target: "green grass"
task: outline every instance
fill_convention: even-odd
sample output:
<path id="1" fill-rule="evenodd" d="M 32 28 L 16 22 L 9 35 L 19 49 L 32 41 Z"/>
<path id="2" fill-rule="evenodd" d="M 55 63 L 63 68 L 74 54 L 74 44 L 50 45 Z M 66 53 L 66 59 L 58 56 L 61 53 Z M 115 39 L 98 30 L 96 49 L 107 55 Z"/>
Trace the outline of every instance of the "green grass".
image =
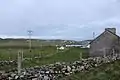
<path id="1" fill-rule="evenodd" d="M 80 53 L 82 52 L 83 54 L 83 58 L 86 58 L 88 54 L 87 49 L 75 48 L 67 48 L 64 50 L 57 50 L 56 47 L 52 46 L 45 46 L 40 48 L 34 49 L 33 47 L 32 52 L 29 52 L 29 49 L 23 49 L 24 55 L 24 57 L 30 58 L 33 58 L 33 59 L 34 60 L 24 61 L 23 63 L 23 67 L 36 66 L 36 65 L 40 66 L 38 65 L 42 65 L 58 62 L 64 62 L 62 61 L 67 62 L 71 62 L 77 60 L 79 60 Z M 9 49 L 5 48 L 7 49 L 0 49 L 0 60 L 9 60 L 9 59 L 13 60 L 17 60 L 17 54 L 19 49 L 15 49 L 13 48 Z M 35 59 L 33 57 L 36 56 L 41 56 L 41 59 Z"/>
<path id="2" fill-rule="evenodd" d="M 88 57 L 87 49 L 75 48 L 72 48 L 68 49 L 64 51 L 60 51 L 57 53 L 49 57 L 44 57 L 40 59 L 35 60 L 37 59 L 35 59 L 31 61 L 26 61 L 24 64 L 24 66 L 28 66 L 25 64 L 30 64 L 31 66 L 35 65 L 33 66 L 38 65 L 43 65 L 57 62 L 72 62 L 77 60 L 81 60 L 79 58 L 79 56 L 82 51 L 83 55 L 83 59 L 84 58 Z"/>
<path id="3" fill-rule="evenodd" d="M 43 58 L 48 55 L 51 55 L 56 53 L 57 51 L 56 47 L 50 46 L 45 46 L 40 48 L 34 49 L 33 47 L 32 52 L 28 51 L 30 50 L 25 48 L 26 49 L 22 49 L 23 50 L 24 54 L 24 58 L 31 58 L 38 57 L 42 55 Z M 2 49 L 4 48 L 1 49 L 0 47 L 0 60 L 17 60 L 17 54 L 20 49 L 21 51 L 21 49 L 15 48 L 10 48 L 6 49 L 8 48 Z M 35 60 L 34 59 L 31 61 L 27 61 L 23 62 L 23 66 L 21 67 L 25 67 L 26 65 L 26 67 L 38 65 L 36 63 L 36 61 L 39 59 Z M 8 68 L 6 69 L 15 68 L 18 66 L 11 66 L 7 65 L 9 66 L 3 65 L 5 66 L 0 66 L 1 71 L 2 70 Z"/>
<path id="4" fill-rule="evenodd" d="M 57 51 L 55 47 L 50 46 L 47 46 L 39 48 L 35 49 L 32 49 L 32 52 L 29 51 L 29 49 L 19 49 L 13 48 L 9 48 L 1 49 L 0 47 L 0 60 L 7 60 L 11 59 L 12 60 L 17 58 L 17 54 L 19 50 L 23 50 L 24 56 L 25 57 L 29 57 L 40 56 L 38 55 L 42 54 L 42 56 L 49 55 L 55 53 L 57 52 L 55 51 Z"/>
<path id="5" fill-rule="evenodd" d="M 28 47 L 29 43 L 29 39 L 0 39 L 0 47 L 14 47 L 15 49 L 15 46 L 20 47 Z M 32 39 L 32 46 L 35 47 L 40 47 L 42 44 L 42 46 L 46 46 L 51 45 L 51 46 L 60 45 L 64 44 L 64 40 L 44 40 L 36 39 Z"/>
<path id="6" fill-rule="evenodd" d="M 116 61 L 108 64 L 105 64 L 101 66 L 94 69 L 95 70 L 91 70 L 88 72 L 83 72 L 75 74 L 68 78 L 60 79 L 63 80 L 120 80 L 119 77 L 120 79 L 120 61 Z"/>

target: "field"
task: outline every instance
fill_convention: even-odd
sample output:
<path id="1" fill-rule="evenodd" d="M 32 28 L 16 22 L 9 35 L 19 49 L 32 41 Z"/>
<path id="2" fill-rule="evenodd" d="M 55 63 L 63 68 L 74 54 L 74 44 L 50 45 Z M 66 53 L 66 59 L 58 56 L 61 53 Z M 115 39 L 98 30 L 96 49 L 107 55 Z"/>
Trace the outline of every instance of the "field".
<path id="1" fill-rule="evenodd" d="M 25 61 L 23 61 L 22 66 L 23 67 L 27 66 L 28 67 L 32 65 L 33 66 L 35 66 L 31 63 L 35 63 L 33 64 L 37 65 L 39 64 L 36 64 L 36 60 L 37 60 L 39 59 L 34 60 L 35 57 L 39 57 L 44 58 L 45 56 L 52 55 L 55 53 L 56 53 L 56 48 L 51 46 L 44 46 L 46 47 L 38 48 L 33 48 L 31 52 L 30 53 L 29 49 L 24 48 L 20 49 L 22 48 L 0 48 L 0 61 L 4 60 L 2 61 L 9 60 L 16 60 L 17 62 L 17 57 L 19 50 L 22 50 L 23 52 L 23 58 L 32 58 L 32 60 L 28 60 L 27 62 Z M 0 66 L 0 69 L 16 68 L 18 66 L 14 66 L 4 65 L 5 66 Z"/>
<path id="2" fill-rule="evenodd" d="M 51 46 L 49 47 L 50 46 L 46 46 L 44 47 L 32 49 L 31 53 L 29 50 L 29 47 L 28 49 L 22 48 L 6 48 L 2 49 L 4 48 L 0 49 L 0 60 L 10 60 L 8 59 L 13 60 L 17 58 L 17 53 L 22 50 L 24 54 L 24 57 L 26 57 L 30 58 L 36 56 L 40 56 L 38 55 L 42 54 L 42 56 L 49 55 L 55 53 L 56 53 L 56 48 Z"/>
<path id="3" fill-rule="evenodd" d="M 57 62 L 68 62 L 72 61 L 79 60 L 80 53 L 82 52 L 83 54 L 83 58 L 86 58 L 88 54 L 87 49 L 83 49 L 75 47 L 71 48 L 66 48 L 63 50 L 58 50 L 56 46 L 54 45 L 57 45 L 63 42 L 58 40 L 56 41 L 47 41 L 32 40 L 32 50 L 30 53 L 29 49 L 28 45 L 29 46 L 28 40 L 19 40 L 21 39 L 17 40 L 7 39 L 5 40 L 0 40 L 0 60 L 16 60 L 17 62 L 17 54 L 21 49 L 23 52 L 23 58 L 32 58 L 32 60 L 24 60 L 22 63 L 22 67 L 38 66 L 42 65 L 49 64 Z M 8 66 L 2 66 L 2 68 L 0 69 L 8 68 Z M 18 66 L 9 66 L 9 68 L 15 68 Z M 40 57 L 36 59 L 35 57 Z"/>
<path id="4" fill-rule="evenodd" d="M 27 58 L 32 58 L 32 60 L 26 60 L 22 62 L 22 68 L 24 67 L 37 66 L 49 64 L 57 62 L 71 62 L 77 60 L 79 60 L 79 56 L 82 51 L 83 55 L 83 58 L 86 58 L 87 56 L 87 49 L 73 48 L 67 48 L 64 50 L 57 50 L 56 47 L 48 46 L 46 46 L 40 49 L 32 49 L 32 52 L 29 52 L 29 49 L 23 49 L 24 53 L 24 56 L 22 57 Z M 3 60 L 16 60 L 17 62 L 17 54 L 19 49 L 9 49 L 11 50 L 7 49 L 9 50 L 5 49 L 0 49 L 0 59 Z M 12 68 L 17 68 L 17 66 L 10 66 L 6 65 L 8 66 L 2 66 L 1 69 Z M 34 58 L 37 57 L 41 57 L 37 59 Z"/>
<path id="5" fill-rule="evenodd" d="M 46 57 L 44 57 L 40 59 L 34 59 L 30 61 L 27 62 L 27 61 L 23 64 L 25 65 L 23 66 L 28 66 L 26 65 L 25 64 L 29 64 L 31 65 L 29 66 L 42 65 L 49 64 L 57 62 L 71 62 L 76 60 L 80 60 L 79 59 L 80 52 L 83 52 L 83 58 L 87 57 L 87 53 L 86 49 L 74 48 L 70 48 L 68 49 L 64 50 L 66 51 L 62 50 L 64 51 L 59 51 L 55 53 L 53 53 L 53 55 Z"/>
<path id="6" fill-rule="evenodd" d="M 88 49 L 83 49 L 78 47 L 66 48 L 63 50 L 58 50 L 56 46 L 54 45 L 43 45 L 45 46 L 38 45 L 41 43 L 35 43 L 32 48 L 32 49 L 31 53 L 29 50 L 28 43 L 23 44 L 23 42 L 16 41 L 15 44 L 8 42 L 10 41 L 5 42 L 4 40 L 4 45 L 1 41 L 0 48 L 0 60 L 17 60 L 17 54 L 19 50 L 22 50 L 24 54 L 23 58 L 33 58 L 30 60 L 26 60 L 22 62 L 22 68 L 26 67 L 37 66 L 49 64 L 57 62 L 72 62 L 78 60 L 80 60 L 80 53 L 82 53 L 82 58 L 87 58 L 88 56 Z M 108 64 L 105 64 L 101 66 L 87 72 L 83 72 L 71 75 L 70 77 L 66 77 L 60 80 L 118 80 L 120 75 L 119 72 L 120 74 L 120 61 L 116 61 Z M 11 68 L 17 68 L 17 66 L 12 66 L 6 65 L 8 66 L 0 66 L 0 70 L 7 70 L 5 69 L 9 70 Z M 35 58 L 35 57 L 39 57 L 40 58 Z"/>
<path id="7" fill-rule="evenodd" d="M 29 43 L 29 39 L 0 39 L 0 47 L 3 48 L 9 48 L 7 47 L 16 48 L 28 48 Z M 33 48 L 37 48 L 43 46 L 51 46 L 60 45 L 73 43 L 77 43 L 78 45 L 78 42 L 77 41 L 63 40 L 58 40 L 60 39 L 56 40 L 58 39 L 54 40 L 44 40 L 36 39 L 32 39 L 32 46 Z"/>

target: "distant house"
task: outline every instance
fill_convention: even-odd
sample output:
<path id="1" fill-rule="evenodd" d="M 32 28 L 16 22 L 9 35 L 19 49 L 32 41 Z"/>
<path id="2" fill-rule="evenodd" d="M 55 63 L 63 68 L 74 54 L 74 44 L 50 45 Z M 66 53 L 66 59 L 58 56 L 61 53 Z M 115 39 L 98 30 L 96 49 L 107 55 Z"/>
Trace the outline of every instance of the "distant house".
<path id="1" fill-rule="evenodd" d="M 91 41 L 90 45 L 89 54 L 91 57 L 104 56 L 111 55 L 115 53 L 120 53 L 120 38 L 117 34 L 116 36 L 116 28 L 106 28 L 104 32 L 92 41 Z"/>
<path id="2" fill-rule="evenodd" d="M 90 48 L 90 42 L 85 43 L 87 44 L 83 44 L 81 48 Z"/>
<path id="3" fill-rule="evenodd" d="M 87 44 L 75 45 L 66 45 L 66 47 L 75 47 L 86 48 L 90 48 L 90 47 L 89 43 L 85 43 Z"/>
<path id="4" fill-rule="evenodd" d="M 66 47 L 82 47 L 82 45 L 77 45 L 71 44 L 73 45 L 66 45 Z"/>
<path id="5" fill-rule="evenodd" d="M 90 48 L 90 44 L 85 44 L 87 45 L 82 45 L 81 49 L 82 48 Z"/>
<path id="6" fill-rule="evenodd" d="M 62 46 L 61 47 L 57 47 L 58 50 L 64 50 L 66 48 Z"/>

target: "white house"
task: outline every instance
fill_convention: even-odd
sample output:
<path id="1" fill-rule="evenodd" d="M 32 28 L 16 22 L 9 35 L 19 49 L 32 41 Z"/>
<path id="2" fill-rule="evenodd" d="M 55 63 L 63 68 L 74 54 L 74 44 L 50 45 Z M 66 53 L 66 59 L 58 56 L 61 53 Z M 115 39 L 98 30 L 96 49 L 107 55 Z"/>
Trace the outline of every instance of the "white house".
<path id="1" fill-rule="evenodd" d="M 57 49 L 62 50 L 64 50 L 66 48 L 62 46 L 61 47 L 57 47 Z"/>
<path id="2" fill-rule="evenodd" d="M 66 45 L 66 47 L 82 47 L 82 45 Z"/>

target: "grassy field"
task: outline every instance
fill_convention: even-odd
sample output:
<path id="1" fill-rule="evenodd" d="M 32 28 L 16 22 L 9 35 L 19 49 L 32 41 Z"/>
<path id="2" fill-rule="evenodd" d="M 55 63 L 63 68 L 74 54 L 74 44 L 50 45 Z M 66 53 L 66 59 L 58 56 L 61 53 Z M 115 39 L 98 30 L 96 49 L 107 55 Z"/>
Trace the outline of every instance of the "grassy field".
<path id="1" fill-rule="evenodd" d="M 13 43 L 15 42 L 9 41 L 4 42 L 6 41 L 2 42 L 0 42 L 0 60 L 15 60 L 17 59 L 17 55 L 18 51 L 22 49 L 24 53 L 24 58 L 32 58 L 34 59 L 30 60 L 23 61 L 22 66 L 23 67 L 38 66 L 42 65 L 49 64 L 57 62 L 72 62 L 77 60 L 81 60 L 78 58 L 80 57 L 80 53 L 84 53 L 82 54 L 83 58 L 87 58 L 88 56 L 88 49 L 76 48 L 67 48 L 64 50 L 56 50 L 58 49 L 54 46 L 39 46 L 40 43 L 36 43 L 36 41 L 32 49 L 32 52 L 29 52 L 28 43 L 22 43 L 24 42 L 20 43 L 19 41 L 14 44 Z M 88 72 L 83 72 L 71 75 L 69 78 L 67 77 L 60 80 L 119 80 L 120 76 L 120 61 L 116 61 L 108 64 L 105 64 L 101 66 L 94 69 L 95 70 L 91 70 Z M 8 66 L 0 66 L 0 68 L 1 70 L 6 69 L 15 68 L 18 66 L 12 66 L 6 65 Z M 40 59 L 36 59 L 33 57 L 41 57 Z"/>
<path id="2" fill-rule="evenodd" d="M 23 48 L 28 47 L 29 41 L 29 39 L 0 39 L 0 48 L 3 47 L 3 48 L 8 47 L 12 47 L 17 48 L 18 46 L 18 48 L 23 47 Z M 32 46 L 35 47 L 46 46 L 51 45 L 49 46 L 61 45 L 66 44 L 70 44 L 70 42 L 68 39 L 66 43 L 65 40 L 61 40 L 57 39 L 53 40 L 44 40 L 40 39 L 42 40 L 38 39 L 33 39 L 31 40 L 32 42 Z M 14 46 L 15 46 L 16 47 L 14 47 Z"/>
<path id="3" fill-rule="evenodd" d="M 57 51 L 56 47 L 50 46 L 43 46 L 45 47 L 37 48 L 32 49 L 32 52 L 29 51 L 29 49 L 24 48 L 26 49 L 22 48 L 24 55 L 23 57 L 26 58 L 32 58 L 41 56 L 43 58 L 48 55 L 51 55 L 56 53 Z M 21 48 L 19 49 L 20 48 L 3 48 L 5 49 L 1 48 L 0 49 L 0 61 L 5 60 L 17 60 L 17 54 L 19 50 L 21 50 Z M 26 67 L 25 66 L 27 67 L 37 65 L 36 62 L 38 59 L 34 60 L 35 59 L 31 60 L 30 60 L 26 62 L 27 61 L 23 61 L 22 67 Z M 3 70 L 7 68 L 8 69 L 15 68 L 18 66 L 3 65 L 5 66 L 0 66 L 0 70 Z"/>
<path id="4" fill-rule="evenodd" d="M 42 54 L 42 56 L 49 55 L 55 53 L 56 53 L 57 50 L 56 47 L 48 46 L 43 47 L 34 49 L 33 48 L 31 53 L 29 50 L 30 49 L 19 48 L 21 49 L 15 48 L 3 48 L 5 49 L 1 48 L 3 49 L 0 48 L 0 60 L 10 60 L 8 59 L 12 60 L 17 58 L 17 52 L 18 54 L 19 50 L 22 50 L 24 54 L 24 57 L 28 57 L 31 58 L 29 57 L 40 56 L 38 55 Z"/>
<path id="5" fill-rule="evenodd" d="M 80 53 L 82 52 L 83 54 L 83 58 L 89 57 L 88 56 L 88 54 L 87 49 L 75 48 L 69 48 L 71 49 L 67 49 L 64 51 L 59 51 L 53 55 L 52 56 L 44 57 L 40 59 L 36 59 L 29 61 L 24 62 L 23 66 L 27 66 L 27 64 L 31 64 L 29 65 L 32 66 L 35 65 L 33 66 L 38 65 L 43 65 L 57 62 L 72 62 L 78 60 L 79 60 Z"/>
<path id="6" fill-rule="evenodd" d="M 31 60 L 27 60 L 23 61 L 22 67 L 36 66 L 37 64 L 38 66 L 41 65 L 48 64 L 58 62 L 58 61 L 60 62 L 64 62 L 62 61 L 67 62 L 78 60 L 79 60 L 80 53 L 82 52 L 83 54 L 84 59 L 86 57 L 87 57 L 88 54 L 87 49 L 75 48 L 66 48 L 63 50 L 57 50 L 57 47 L 53 46 L 41 46 L 43 47 L 36 48 L 32 48 L 32 53 L 31 51 L 30 53 L 28 48 L 21 48 L 21 49 L 19 48 L 6 48 L 8 47 L 4 48 L 0 48 L 0 60 L 17 60 L 17 55 L 18 51 L 22 49 L 23 50 L 24 56 L 24 58 L 34 58 Z M 41 57 L 40 59 L 36 59 L 33 57 Z"/>

